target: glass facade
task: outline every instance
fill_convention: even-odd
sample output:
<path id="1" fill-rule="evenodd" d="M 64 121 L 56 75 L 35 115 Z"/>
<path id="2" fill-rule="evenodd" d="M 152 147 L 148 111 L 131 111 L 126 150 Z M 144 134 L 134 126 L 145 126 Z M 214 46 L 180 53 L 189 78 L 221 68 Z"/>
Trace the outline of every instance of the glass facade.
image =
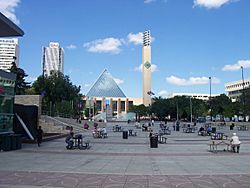
<path id="1" fill-rule="evenodd" d="M 125 101 L 121 101 L 121 111 L 125 111 Z"/>
<path id="2" fill-rule="evenodd" d="M 14 91 L 15 85 L 15 81 L 9 78 L 5 78 L 4 76 L 8 74 L 13 75 L 12 73 L 7 73 L 4 71 L 6 73 L 0 72 L 4 74 L 0 74 L 0 133 L 3 132 L 8 132 L 12 131 L 13 127 L 13 119 L 14 113 L 13 115 L 14 101 L 14 97 L 15 93 Z"/>
<path id="3" fill-rule="evenodd" d="M 106 70 L 104 70 L 104 71 L 98 79 L 94 84 L 89 91 L 86 96 L 91 97 L 119 97 L 124 98 L 126 97 L 122 90 L 120 88 L 114 80 L 110 73 Z"/>
<path id="4" fill-rule="evenodd" d="M 112 104 L 112 110 L 115 111 L 117 110 L 117 101 L 113 101 Z"/>
<path id="5" fill-rule="evenodd" d="M 96 111 L 101 111 L 102 106 L 101 108 L 101 102 L 103 101 L 96 101 Z"/>

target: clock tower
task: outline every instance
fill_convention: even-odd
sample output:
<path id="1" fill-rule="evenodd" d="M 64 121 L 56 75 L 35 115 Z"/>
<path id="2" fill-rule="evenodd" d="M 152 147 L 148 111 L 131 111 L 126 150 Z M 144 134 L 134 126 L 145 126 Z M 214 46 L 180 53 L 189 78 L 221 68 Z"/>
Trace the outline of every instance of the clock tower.
<path id="1" fill-rule="evenodd" d="M 151 48 L 150 44 L 151 42 L 150 31 L 145 31 L 143 34 L 143 41 L 142 58 L 142 65 L 143 83 L 143 104 L 146 106 L 150 106 L 151 104 Z"/>

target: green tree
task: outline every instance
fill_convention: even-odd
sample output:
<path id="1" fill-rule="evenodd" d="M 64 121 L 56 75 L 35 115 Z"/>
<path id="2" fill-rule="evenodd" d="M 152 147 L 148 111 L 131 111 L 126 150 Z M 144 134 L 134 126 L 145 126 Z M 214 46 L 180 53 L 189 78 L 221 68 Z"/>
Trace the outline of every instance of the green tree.
<path id="1" fill-rule="evenodd" d="M 130 106 L 129 110 L 130 112 L 134 112 L 136 115 L 136 121 L 138 120 L 140 121 L 141 116 L 147 116 L 149 113 L 149 108 L 147 107 L 143 104 L 139 105 L 134 105 Z"/>
<path id="2" fill-rule="evenodd" d="M 192 110 L 193 118 L 197 118 L 196 119 L 201 116 L 206 116 L 209 108 L 208 104 L 204 101 L 200 99 L 196 99 L 192 98 L 191 103 L 192 101 Z"/>
<path id="3" fill-rule="evenodd" d="M 245 109 L 246 115 L 250 116 L 250 87 L 249 87 L 245 89 Z"/>
<path id="4" fill-rule="evenodd" d="M 184 110 L 181 116 L 182 119 L 187 119 L 188 118 L 188 114 L 187 114 L 186 110 Z"/>
<path id="5" fill-rule="evenodd" d="M 212 115 L 214 116 L 219 114 L 220 115 L 226 116 L 231 114 L 230 111 L 231 108 L 232 110 L 232 103 L 230 98 L 224 94 L 219 95 L 221 96 L 217 96 L 211 99 L 211 103 Z"/>
<path id="6" fill-rule="evenodd" d="M 243 95 L 240 95 L 237 101 L 240 103 L 238 104 L 240 109 L 241 113 L 240 115 L 244 115 L 243 114 L 247 116 L 248 115 L 250 115 L 250 87 L 248 87 L 244 89 L 244 93 L 241 94 Z"/>
<path id="7" fill-rule="evenodd" d="M 23 95 L 25 94 L 25 90 L 29 88 L 30 88 L 30 83 L 25 81 L 25 77 L 27 77 L 28 76 L 23 69 L 17 67 L 15 62 L 13 62 L 12 65 L 11 69 L 10 67 L 10 72 L 14 73 L 15 75 L 16 73 L 16 79 L 15 90 L 15 94 L 18 95 Z"/>
<path id="8" fill-rule="evenodd" d="M 48 77 L 39 76 L 35 82 L 33 83 L 32 88 L 35 92 L 37 94 L 39 94 L 43 96 L 43 103 L 44 109 L 42 110 L 49 111 L 60 113 L 66 112 L 69 113 L 73 113 L 74 115 L 79 114 L 79 106 L 80 100 L 82 96 L 80 93 L 80 86 L 76 87 L 78 86 L 73 85 L 68 76 L 63 75 L 61 72 L 52 72 L 52 74 Z"/>
<path id="9" fill-rule="evenodd" d="M 153 99 L 153 102 L 151 108 L 151 113 L 152 113 L 161 120 L 164 120 L 166 116 L 167 116 L 170 111 L 169 109 L 170 105 L 168 100 L 166 99 L 162 99 L 161 97 L 157 98 L 157 97 Z"/>
<path id="10" fill-rule="evenodd" d="M 190 119 L 191 115 L 190 102 L 191 102 L 192 106 L 192 112 L 193 118 L 197 118 L 202 115 L 206 114 L 207 108 L 207 106 L 205 102 L 201 100 L 197 99 L 191 99 L 191 101 L 190 100 L 190 97 L 182 96 L 175 96 L 177 97 L 166 99 L 158 98 L 154 98 L 154 102 L 153 102 L 151 110 L 159 119 L 163 120 L 165 117 L 170 116 L 171 119 L 176 119 L 177 117 L 177 107 L 178 109 L 178 113 L 179 117 L 186 119 L 186 118 Z"/>

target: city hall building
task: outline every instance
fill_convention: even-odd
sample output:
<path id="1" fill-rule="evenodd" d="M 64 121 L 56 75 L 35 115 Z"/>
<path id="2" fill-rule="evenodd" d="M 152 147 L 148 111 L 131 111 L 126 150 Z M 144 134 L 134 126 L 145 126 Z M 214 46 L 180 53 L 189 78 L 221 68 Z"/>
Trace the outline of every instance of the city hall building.
<path id="1" fill-rule="evenodd" d="M 86 108 L 90 108 L 95 109 L 94 115 L 95 114 L 100 113 L 108 111 L 113 114 L 127 113 L 128 112 L 131 105 L 138 105 L 142 104 L 142 98 L 128 98 L 114 80 L 111 74 L 105 69 L 87 93 L 85 97 L 83 99 L 84 103 L 86 106 Z"/>
<path id="2" fill-rule="evenodd" d="M 243 86 L 243 80 L 241 80 L 230 82 L 225 84 L 225 90 L 228 94 L 228 97 L 234 102 L 236 101 L 237 97 L 239 97 L 242 93 L 243 89 L 246 88 L 248 88 L 250 85 L 250 78 L 248 78 L 244 80 L 244 87 Z"/>
<path id="3" fill-rule="evenodd" d="M 84 105 L 91 110 L 92 108 L 91 114 L 94 114 L 106 112 L 106 117 L 111 116 L 129 112 L 129 108 L 133 105 L 139 105 L 143 104 L 146 106 L 150 106 L 152 103 L 151 79 L 151 36 L 150 31 L 145 31 L 143 34 L 142 60 L 142 82 L 143 80 L 142 89 L 142 98 L 133 98 L 127 97 L 114 80 L 110 73 L 105 69 L 103 72 L 88 92 L 84 98 Z M 95 112 L 92 111 L 95 110 Z"/>

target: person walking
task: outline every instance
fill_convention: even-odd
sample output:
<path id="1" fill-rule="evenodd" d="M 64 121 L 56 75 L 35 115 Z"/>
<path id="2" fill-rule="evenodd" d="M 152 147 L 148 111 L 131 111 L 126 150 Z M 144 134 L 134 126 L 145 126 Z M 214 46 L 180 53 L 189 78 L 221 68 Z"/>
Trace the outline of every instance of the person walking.
<path id="1" fill-rule="evenodd" d="M 177 130 L 176 129 L 176 125 L 174 120 L 173 125 L 173 131 Z"/>
<path id="2" fill-rule="evenodd" d="M 42 143 L 43 133 L 44 133 L 40 125 L 39 128 L 37 130 L 37 143 L 39 148 L 41 144 Z"/>

